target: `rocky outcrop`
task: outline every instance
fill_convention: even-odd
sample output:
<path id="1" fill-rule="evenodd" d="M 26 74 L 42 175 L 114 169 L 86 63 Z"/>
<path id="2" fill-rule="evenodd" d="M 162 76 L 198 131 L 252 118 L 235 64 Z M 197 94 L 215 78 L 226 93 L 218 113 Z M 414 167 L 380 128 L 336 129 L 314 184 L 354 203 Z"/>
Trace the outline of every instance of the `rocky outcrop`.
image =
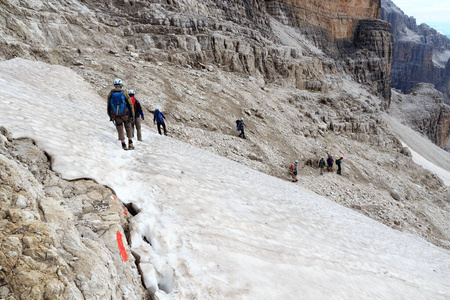
<path id="1" fill-rule="evenodd" d="M 387 109 L 390 105 L 391 91 L 391 81 L 389 77 L 393 53 L 393 41 L 390 32 L 390 24 L 382 21 L 371 19 L 360 20 L 355 30 L 355 34 L 353 38 L 353 44 L 356 51 L 349 56 L 349 64 L 358 82 L 367 83 L 371 83 L 374 88 L 374 93 L 381 95 L 385 99 L 384 108 Z"/>
<path id="2" fill-rule="evenodd" d="M 436 90 L 432 84 L 419 83 L 404 95 L 395 93 L 392 102 L 392 114 L 403 120 L 404 123 L 426 136 L 437 145 L 445 149 L 450 137 L 450 106 L 444 103 L 444 97 L 442 93 Z"/>
<path id="3" fill-rule="evenodd" d="M 0 262 L 0 299 L 148 299 L 146 292 L 143 288 L 133 257 L 128 249 L 126 236 L 128 228 L 127 212 L 110 190 L 89 180 L 79 180 L 71 182 L 63 180 L 50 170 L 50 164 L 45 154 L 35 146 L 31 140 L 12 140 L 11 134 L 1 127 L 0 140 L 0 175 L 1 179 L 0 192 L 1 197 L 0 206 L 0 239 L 1 243 Z M 124 256 L 119 249 L 119 237 L 126 248 Z"/>
<path id="4" fill-rule="evenodd" d="M 415 19 L 406 15 L 390 0 L 381 0 L 382 6 L 381 19 L 387 21 L 392 24 L 392 33 L 394 36 L 394 55 L 391 74 L 392 84 L 393 87 L 400 90 L 405 93 L 420 82 L 431 83 L 440 91 L 446 95 L 449 91 L 449 82 L 444 80 L 445 74 L 449 72 L 448 67 L 446 72 L 446 65 L 450 58 L 450 40 L 445 36 L 439 33 L 425 24 L 417 25 Z"/>

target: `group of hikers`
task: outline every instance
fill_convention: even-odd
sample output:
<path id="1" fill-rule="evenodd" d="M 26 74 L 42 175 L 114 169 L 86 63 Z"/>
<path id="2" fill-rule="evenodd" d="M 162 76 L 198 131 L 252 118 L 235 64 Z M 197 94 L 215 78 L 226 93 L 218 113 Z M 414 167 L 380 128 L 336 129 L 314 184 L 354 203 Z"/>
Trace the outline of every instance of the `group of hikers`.
<path id="1" fill-rule="evenodd" d="M 116 78 L 113 82 L 114 87 L 107 96 L 107 112 L 110 119 L 114 124 L 118 133 L 118 139 L 121 141 L 123 150 L 131 150 L 135 149 L 133 143 L 134 131 L 136 130 L 138 141 L 142 141 L 141 126 L 141 119 L 144 120 L 144 114 L 140 102 L 136 99 L 134 90 L 130 89 L 126 92 L 123 88 L 123 83 L 121 79 Z M 344 157 L 338 157 L 334 160 L 333 155 L 329 155 L 325 162 L 325 157 L 321 157 L 319 163 L 320 175 L 323 175 L 326 166 L 328 172 L 333 172 L 334 162 L 338 166 L 337 174 L 341 175 L 341 164 Z M 161 127 L 165 135 L 167 135 L 167 131 L 165 123 L 166 118 L 162 112 L 157 108 L 155 108 L 153 120 L 153 123 L 157 125 L 158 133 L 162 135 Z M 239 137 L 246 139 L 245 134 L 245 129 L 246 125 L 242 116 L 236 123 L 237 131 L 240 131 Z M 298 168 L 298 159 L 289 167 L 293 177 L 293 182 L 297 182 Z M 125 137 L 124 128 L 128 139 L 128 147 L 125 141 Z"/>
<path id="2" fill-rule="evenodd" d="M 110 119 L 114 124 L 118 133 L 118 139 L 121 141 L 123 150 L 131 150 L 135 149 L 133 143 L 134 131 L 136 130 L 138 141 L 142 141 L 141 128 L 141 119 L 144 120 L 144 114 L 140 102 L 136 99 L 134 90 L 130 89 L 126 92 L 123 88 L 123 83 L 121 79 L 116 78 L 113 82 L 114 87 L 107 96 L 107 112 Z M 161 136 L 161 126 L 165 136 L 167 133 L 165 122 L 166 118 L 162 112 L 156 107 L 154 114 L 153 123 L 157 125 L 158 132 Z M 128 139 L 128 147 L 125 141 L 125 137 L 124 128 Z"/>
<path id="3" fill-rule="evenodd" d="M 333 156 L 334 155 L 329 154 L 327 159 L 325 162 L 325 157 L 322 156 L 319 162 L 318 166 L 320 170 L 320 175 L 324 174 L 325 167 L 327 168 L 327 172 L 333 172 L 334 166 L 334 164 L 336 164 L 338 169 L 337 170 L 337 174 L 342 176 L 341 171 L 342 171 L 341 166 L 343 158 L 344 157 L 339 157 L 337 155 L 335 160 Z M 296 160 L 290 167 L 290 171 L 292 174 L 293 178 L 292 182 L 296 182 L 298 181 L 297 177 L 298 173 L 298 160 Z"/>

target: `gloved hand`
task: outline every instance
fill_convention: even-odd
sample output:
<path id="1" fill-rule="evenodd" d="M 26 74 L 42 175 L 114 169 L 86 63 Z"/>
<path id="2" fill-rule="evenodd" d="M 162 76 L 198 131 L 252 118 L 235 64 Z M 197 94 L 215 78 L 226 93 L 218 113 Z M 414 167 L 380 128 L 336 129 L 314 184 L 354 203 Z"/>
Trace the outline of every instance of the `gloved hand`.
<path id="1" fill-rule="evenodd" d="M 110 121 L 114 121 L 115 118 L 112 116 L 110 116 Z"/>

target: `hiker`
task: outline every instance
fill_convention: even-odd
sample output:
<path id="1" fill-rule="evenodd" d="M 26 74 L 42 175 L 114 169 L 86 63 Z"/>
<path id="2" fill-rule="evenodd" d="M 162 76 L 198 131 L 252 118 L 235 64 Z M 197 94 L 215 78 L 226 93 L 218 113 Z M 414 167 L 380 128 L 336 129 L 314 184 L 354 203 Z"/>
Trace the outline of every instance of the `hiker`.
<path id="1" fill-rule="evenodd" d="M 135 115 L 134 108 L 131 100 L 127 92 L 122 89 L 123 84 L 121 79 L 116 78 L 113 82 L 114 87 L 108 95 L 107 99 L 108 101 L 107 112 L 111 120 L 114 124 L 118 133 L 118 139 L 121 141 L 123 150 L 133 150 L 134 148 L 132 138 L 133 137 L 132 132 L 131 125 Z M 124 127 L 128 138 L 128 148 L 125 142 Z"/>
<path id="2" fill-rule="evenodd" d="M 244 131 L 244 127 L 246 126 L 244 122 L 244 118 L 242 116 L 240 120 L 236 120 L 237 130 L 241 132 L 239 135 L 239 137 L 241 137 L 245 139 L 246 139 Z"/>
<path id="3" fill-rule="evenodd" d="M 325 162 L 324 157 L 321 157 L 320 162 L 319 160 L 320 175 L 323 175 L 323 173 L 325 166 Z"/>
<path id="4" fill-rule="evenodd" d="M 333 170 L 333 166 L 334 162 L 333 159 L 333 155 L 329 155 L 327 159 L 327 172 L 332 172 Z"/>
<path id="5" fill-rule="evenodd" d="M 344 157 L 341 157 L 336 159 L 336 164 L 338 167 L 337 174 L 341 175 L 341 165 L 343 158 Z"/>
<path id="6" fill-rule="evenodd" d="M 154 125 L 155 123 L 157 124 L 158 132 L 161 136 L 161 126 L 163 127 L 164 135 L 168 136 L 167 135 L 166 127 L 165 123 L 165 119 L 166 119 L 163 113 L 157 108 L 156 108 L 154 113 L 154 117 L 153 121 Z"/>
<path id="7" fill-rule="evenodd" d="M 298 181 L 297 177 L 298 171 L 298 160 L 296 160 L 292 166 L 291 164 L 291 171 L 293 175 L 293 179 L 292 182 L 296 182 Z"/>
<path id="8" fill-rule="evenodd" d="M 142 141 L 141 128 L 141 117 L 143 121 L 144 119 L 144 115 L 140 103 L 135 97 L 135 91 L 131 89 L 128 92 L 129 95 L 133 105 L 135 113 L 135 118 L 133 123 L 132 121 L 132 135 L 134 138 L 134 130 L 136 127 L 137 137 L 138 141 Z"/>

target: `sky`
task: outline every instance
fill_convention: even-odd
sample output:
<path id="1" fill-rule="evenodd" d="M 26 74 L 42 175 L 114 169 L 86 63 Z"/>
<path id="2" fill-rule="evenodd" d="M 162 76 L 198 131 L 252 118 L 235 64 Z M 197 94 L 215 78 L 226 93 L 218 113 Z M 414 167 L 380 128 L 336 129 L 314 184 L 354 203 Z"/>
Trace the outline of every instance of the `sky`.
<path id="1" fill-rule="evenodd" d="M 143 126 L 143 142 L 135 142 L 136 150 L 123 152 L 113 126 L 106 115 L 105 100 L 96 94 L 90 85 L 71 69 L 18 59 L 0 62 L 0 81 L 2 88 L 0 95 L 0 124 L 10 129 L 14 138 L 29 137 L 52 158 L 52 169 L 66 179 L 90 178 L 113 189 L 121 201 L 132 204 L 139 213 L 131 219 L 130 245 L 125 245 L 129 256 L 133 252 L 139 255 L 139 264 L 145 286 L 159 299 L 423 299 L 450 299 L 450 251 L 433 245 L 418 237 L 395 230 L 363 215 L 309 191 L 300 185 L 261 173 L 232 161 L 171 138 L 158 135 L 153 127 Z"/>
<path id="2" fill-rule="evenodd" d="M 450 0 L 430 0 L 426 1 L 420 0 L 392 0 L 403 12 L 409 16 L 416 18 L 417 24 L 425 23 L 432 27 L 438 31 L 450 37 Z"/>

